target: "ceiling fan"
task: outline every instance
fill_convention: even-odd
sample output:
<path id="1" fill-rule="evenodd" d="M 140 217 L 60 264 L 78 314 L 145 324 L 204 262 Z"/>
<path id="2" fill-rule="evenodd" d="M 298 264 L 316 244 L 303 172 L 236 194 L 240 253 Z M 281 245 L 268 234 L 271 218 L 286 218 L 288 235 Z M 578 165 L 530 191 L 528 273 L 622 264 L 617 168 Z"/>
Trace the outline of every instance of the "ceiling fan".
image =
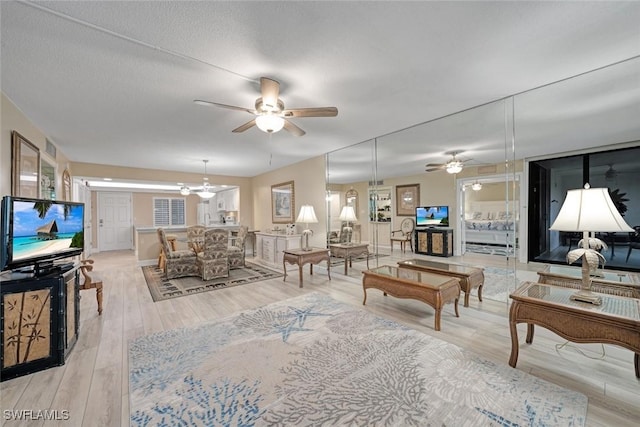
<path id="1" fill-rule="evenodd" d="M 255 125 L 264 132 L 271 133 L 277 132 L 283 128 L 289 132 L 296 136 L 302 136 L 306 132 L 287 119 L 289 118 L 316 117 L 333 117 L 337 115 L 338 111 L 336 107 L 303 108 L 293 109 L 285 109 L 283 101 L 278 97 L 280 84 L 275 80 L 265 77 L 260 77 L 261 97 L 256 99 L 254 109 L 239 107 L 203 100 L 194 100 L 195 103 L 202 105 L 211 105 L 223 108 L 246 112 L 257 116 L 250 121 L 232 130 L 232 132 L 237 133 L 246 131 Z"/>
<path id="2" fill-rule="evenodd" d="M 426 165 L 426 172 L 432 172 L 441 170 L 445 170 L 451 174 L 455 174 L 461 172 L 464 166 L 464 163 L 469 161 L 473 159 L 460 160 L 456 156 L 464 151 L 449 151 L 444 153 L 453 157 L 452 159 L 445 163 L 430 163 Z"/>

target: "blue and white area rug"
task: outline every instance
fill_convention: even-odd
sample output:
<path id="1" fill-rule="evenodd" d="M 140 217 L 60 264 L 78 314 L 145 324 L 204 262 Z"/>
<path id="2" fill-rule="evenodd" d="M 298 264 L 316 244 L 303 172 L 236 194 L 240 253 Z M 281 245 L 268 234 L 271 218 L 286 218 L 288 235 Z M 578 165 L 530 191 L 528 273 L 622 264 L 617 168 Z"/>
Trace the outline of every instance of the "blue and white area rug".
<path id="1" fill-rule="evenodd" d="M 311 293 L 195 327 L 166 331 L 138 338 L 129 344 L 131 426 L 226 426 L 299 425 L 410 426 L 582 426 L 585 422 L 587 399 L 584 395 L 559 387 L 505 364 L 489 361 L 469 351 L 316 293 Z"/>

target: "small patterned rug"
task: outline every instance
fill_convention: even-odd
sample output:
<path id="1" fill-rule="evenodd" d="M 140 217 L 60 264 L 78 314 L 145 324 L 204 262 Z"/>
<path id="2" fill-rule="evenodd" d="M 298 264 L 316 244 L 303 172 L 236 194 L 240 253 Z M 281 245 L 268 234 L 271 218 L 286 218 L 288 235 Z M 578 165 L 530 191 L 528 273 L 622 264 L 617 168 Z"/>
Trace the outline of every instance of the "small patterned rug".
<path id="1" fill-rule="evenodd" d="M 585 424 L 587 399 L 585 395 L 563 388 L 502 363 L 493 362 L 467 350 L 317 293 L 310 293 L 197 326 L 160 332 L 135 339 L 129 343 L 130 426 L 226 425 L 333 426 L 341 425 L 366 426 L 581 426 Z"/>
<path id="2" fill-rule="evenodd" d="M 143 266 L 142 271 L 154 302 L 182 296 L 251 283 L 273 278 L 281 277 L 284 275 L 277 272 L 245 261 L 245 268 L 230 269 L 229 277 L 225 278 L 221 278 L 205 281 L 198 277 L 186 277 L 167 280 L 162 270 L 155 266 Z"/>

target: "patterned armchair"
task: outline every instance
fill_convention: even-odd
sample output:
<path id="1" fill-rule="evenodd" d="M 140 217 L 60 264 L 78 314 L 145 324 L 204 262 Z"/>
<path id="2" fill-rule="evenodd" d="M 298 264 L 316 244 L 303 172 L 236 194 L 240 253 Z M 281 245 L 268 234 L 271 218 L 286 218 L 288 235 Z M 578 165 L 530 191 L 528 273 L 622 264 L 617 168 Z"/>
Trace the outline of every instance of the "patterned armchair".
<path id="1" fill-rule="evenodd" d="M 228 247 L 229 261 L 229 267 L 234 268 L 245 267 L 245 242 L 248 232 L 248 226 L 240 226 L 237 236 L 236 236 L 234 245 Z"/>
<path id="2" fill-rule="evenodd" d="M 193 250 L 173 250 L 167 239 L 164 228 L 158 228 L 157 231 L 162 250 L 164 251 L 166 258 L 164 269 L 167 279 L 189 276 L 198 276 L 199 274 L 196 262 L 196 256 Z"/>
<path id="3" fill-rule="evenodd" d="M 188 246 L 196 253 L 201 252 L 204 242 L 204 234 L 207 227 L 200 225 L 191 226 L 187 227 L 187 232 Z"/>
<path id="4" fill-rule="evenodd" d="M 206 230 L 204 234 L 204 241 L 203 250 L 197 254 L 197 268 L 203 280 L 211 280 L 217 278 L 229 276 L 228 236 L 228 230 L 219 228 Z"/>

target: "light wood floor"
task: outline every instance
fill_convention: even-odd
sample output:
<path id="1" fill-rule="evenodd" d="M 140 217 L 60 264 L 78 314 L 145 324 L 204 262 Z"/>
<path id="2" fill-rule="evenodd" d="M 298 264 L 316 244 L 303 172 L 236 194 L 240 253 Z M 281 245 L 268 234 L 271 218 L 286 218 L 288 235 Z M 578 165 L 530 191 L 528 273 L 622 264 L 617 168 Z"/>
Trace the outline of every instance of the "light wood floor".
<path id="1" fill-rule="evenodd" d="M 222 317 L 244 309 L 253 308 L 313 291 L 324 293 L 346 303 L 362 308 L 361 270 L 367 266 L 364 262 L 354 263 L 346 277 L 342 266 L 333 267 L 330 282 L 324 270 L 316 267 L 312 277 L 305 266 L 304 289 L 298 288 L 297 273 L 289 275 L 285 283 L 281 278 L 153 303 L 141 271 L 131 251 L 94 254 L 96 269 L 104 279 L 104 313 L 98 317 L 94 290 L 82 291 L 80 337 L 65 365 L 0 383 L 2 409 L 69 410 L 69 421 L 23 423 L 1 420 L 5 426 L 125 426 L 129 425 L 127 344 L 130 339 L 158 331 L 192 325 Z M 634 376 L 632 352 L 615 346 L 605 346 L 606 354 L 602 360 L 595 360 L 566 347 L 556 352 L 556 345 L 564 343 L 561 338 L 542 328 L 537 328 L 533 345 L 524 344 L 526 325 L 519 325 L 521 347 L 517 368 L 554 383 L 586 394 L 589 399 L 587 426 L 637 426 L 640 419 L 640 381 Z M 432 307 L 416 301 L 384 297 L 378 290 L 369 290 L 365 309 L 377 315 L 392 319 L 424 333 L 474 351 L 486 358 L 507 364 L 511 345 L 508 324 L 507 304 L 486 299 L 482 302 L 472 296 L 470 308 L 460 307 L 460 318 L 455 317 L 452 304 L 444 307 L 442 318 L 442 330 L 435 333 Z M 465 257 L 464 262 L 480 265 L 506 266 L 509 262 L 502 258 L 478 255 Z M 391 257 L 379 258 L 380 264 L 394 264 L 397 259 L 414 257 L 396 250 Z M 581 350 L 594 358 L 601 350 L 601 345 L 579 345 Z M 526 265 L 517 267 L 533 271 L 540 266 Z"/>

